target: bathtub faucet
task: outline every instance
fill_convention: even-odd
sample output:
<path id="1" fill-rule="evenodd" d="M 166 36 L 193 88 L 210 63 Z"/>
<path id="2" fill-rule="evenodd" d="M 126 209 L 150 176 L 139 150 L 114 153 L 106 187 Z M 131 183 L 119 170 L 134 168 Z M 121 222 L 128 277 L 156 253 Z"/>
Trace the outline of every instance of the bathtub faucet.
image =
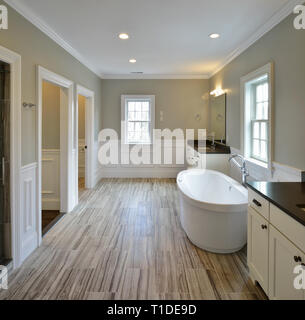
<path id="1" fill-rule="evenodd" d="M 240 155 L 236 154 L 234 154 L 230 157 L 229 162 L 233 161 L 232 162 L 241 169 L 242 177 L 242 183 L 246 188 L 246 184 L 247 178 L 249 176 L 249 172 L 247 168 L 246 167 L 246 162 L 245 158 Z M 237 158 L 241 159 L 242 163 L 241 165 L 234 159 Z"/>

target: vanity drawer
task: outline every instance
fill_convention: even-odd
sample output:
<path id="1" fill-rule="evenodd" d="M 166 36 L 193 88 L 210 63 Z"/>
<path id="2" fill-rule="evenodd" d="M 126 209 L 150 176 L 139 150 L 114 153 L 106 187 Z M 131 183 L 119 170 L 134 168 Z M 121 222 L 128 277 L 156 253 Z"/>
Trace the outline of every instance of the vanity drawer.
<path id="1" fill-rule="evenodd" d="M 267 220 L 269 221 L 269 202 L 261 196 L 252 190 L 250 189 L 248 190 L 249 200 L 249 205 L 258 212 Z"/>
<path id="2" fill-rule="evenodd" d="M 305 252 L 305 226 L 304 226 L 292 218 L 287 214 L 272 204 L 270 204 L 270 221 L 272 225 L 273 225 L 302 251 Z"/>

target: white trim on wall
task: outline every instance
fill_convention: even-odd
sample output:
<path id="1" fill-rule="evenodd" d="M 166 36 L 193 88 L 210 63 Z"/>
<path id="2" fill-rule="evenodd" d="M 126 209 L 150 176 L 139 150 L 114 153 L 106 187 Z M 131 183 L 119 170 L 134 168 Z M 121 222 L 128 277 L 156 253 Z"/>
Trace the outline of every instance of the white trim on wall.
<path id="1" fill-rule="evenodd" d="M 101 165 L 96 157 L 96 161 L 95 182 L 97 183 L 103 178 L 176 178 L 179 172 L 185 170 L 187 165 L 184 146 L 182 148 L 184 158 L 184 164 L 175 164 L 176 162 L 179 163 L 179 160 L 181 152 L 178 151 L 179 146 L 175 146 L 173 143 L 173 148 L 168 147 L 172 154 L 172 159 L 174 164 L 169 164 L 165 164 L 162 157 L 162 164 L 145 164 L 135 165 L 133 164 Z M 98 150 L 101 145 L 98 141 L 95 145 L 96 154 L 98 154 Z M 149 157 L 152 161 L 153 157 L 153 147 L 151 145 L 151 148 Z M 126 160 L 126 153 L 121 154 L 121 146 L 119 143 L 119 155 L 122 155 Z M 169 152 L 164 149 L 162 152 L 163 156 L 165 152 Z"/>
<path id="2" fill-rule="evenodd" d="M 289 15 L 293 13 L 293 10 L 296 5 L 302 5 L 305 0 L 290 0 L 263 25 L 257 30 L 221 61 L 214 71 L 209 74 L 194 75 L 190 74 L 185 75 L 165 74 L 122 74 L 124 75 L 116 74 L 102 74 L 97 67 L 93 66 L 87 59 L 60 36 L 44 21 L 35 14 L 24 4 L 17 0 L 3 0 L 8 4 L 26 19 L 30 22 L 79 61 L 98 76 L 103 79 L 209 79 L 216 74 L 258 40 L 271 30 Z"/>
<path id="3" fill-rule="evenodd" d="M 42 240 L 41 223 L 41 219 L 42 197 L 41 193 L 42 163 L 42 99 L 43 91 L 42 89 L 43 81 L 48 81 L 60 87 L 61 113 L 61 117 L 60 126 L 61 130 L 60 135 L 60 175 L 61 179 L 60 186 L 60 194 L 61 212 L 69 213 L 75 206 L 73 202 L 74 189 L 70 186 L 73 186 L 73 177 L 74 173 L 71 164 L 73 160 L 73 152 L 72 148 L 73 140 L 73 119 L 74 99 L 73 93 L 74 89 L 74 83 L 71 81 L 38 65 L 37 70 L 37 149 L 37 160 L 38 164 L 37 187 L 37 222 L 37 231 L 39 239 L 38 243 L 40 246 Z"/>
<path id="4" fill-rule="evenodd" d="M 249 180 L 261 181 L 280 182 L 302 182 L 302 176 L 304 173 L 302 170 L 295 168 L 276 162 L 272 162 L 272 170 L 267 169 L 256 165 L 251 162 L 247 161 L 247 168 L 250 174 Z M 240 169 L 231 163 L 230 170 L 230 176 L 236 180 L 241 182 L 241 174 Z M 237 149 L 231 147 L 231 154 L 237 154 L 242 155 L 241 151 Z"/>
<path id="5" fill-rule="evenodd" d="M 218 66 L 207 78 L 211 78 L 219 72 L 224 68 L 231 62 L 240 55 L 261 38 L 270 31 L 277 25 L 291 14 L 292 14 L 295 6 L 304 4 L 304 0 L 290 0 L 263 25 L 253 34 L 249 37 L 243 42 L 234 50 L 226 57 L 223 60 Z"/>
<path id="6" fill-rule="evenodd" d="M 80 53 L 74 48 L 66 41 L 53 30 L 46 22 L 41 19 L 34 13 L 24 4 L 17 0 L 3 0 L 15 10 L 36 27 L 75 58 L 91 71 L 97 75 L 98 77 L 102 76 L 99 70 L 94 66 Z"/>
<path id="7" fill-rule="evenodd" d="M 22 261 L 22 241 L 20 233 L 22 214 L 22 208 L 20 205 L 20 184 L 21 154 L 21 57 L 20 55 L 1 46 L 0 47 L 0 60 L 9 64 L 10 64 L 10 70 L 11 74 L 10 85 L 11 110 L 10 119 L 10 195 L 11 217 L 11 248 L 13 263 L 13 268 L 19 267 Z"/>
<path id="8" fill-rule="evenodd" d="M 42 152 L 42 210 L 54 210 L 59 211 L 60 209 L 60 149 L 43 149 Z"/>
<path id="9" fill-rule="evenodd" d="M 272 171 L 272 166 L 274 154 L 274 88 L 274 64 L 275 63 L 271 62 L 258 69 L 244 76 L 240 80 L 240 116 L 241 122 L 240 126 L 241 146 L 241 152 L 243 156 L 247 158 L 248 162 L 252 162 L 256 166 L 260 166 L 257 161 L 250 157 L 249 142 L 245 141 L 249 133 L 250 128 L 249 127 L 249 111 L 247 114 L 246 110 L 251 108 L 251 102 L 248 96 L 250 89 L 247 88 L 248 84 L 260 77 L 267 75 L 268 76 L 269 104 L 268 117 L 269 123 L 268 142 L 268 169 Z"/>
<path id="10" fill-rule="evenodd" d="M 81 178 L 85 178 L 85 174 L 86 172 L 85 167 L 86 162 L 85 161 L 85 152 L 86 154 L 84 147 L 85 149 L 86 142 L 85 144 L 85 139 L 79 139 L 78 148 L 78 177 Z"/>
<path id="11" fill-rule="evenodd" d="M 37 198 L 36 200 L 37 192 L 37 163 L 32 163 L 21 168 L 20 175 L 20 191 L 21 189 L 20 205 L 22 209 L 22 216 L 20 220 L 20 243 L 21 241 L 20 250 L 20 264 L 38 247 L 39 243 L 38 225 L 37 214 Z"/>
<path id="12" fill-rule="evenodd" d="M 146 80 L 193 80 L 209 79 L 211 77 L 207 74 L 185 74 L 187 75 L 181 74 L 182 75 L 176 74 L 104 74 L 101 79 L 110 80 L 127 80 L 131 79 L 135 80 L 139 79 Z"/>
<path id="13" fill-rule="evenodd" d="M 150 118 L 149 122 L 150 130 L 149 128 L 150 138 L 150 143 L 148 144 L 152 145 L 153 143 L 153 131 L 155 128 L 155 95 L 121 95 L 121 124 L 124 124 L 125 124 L 125 127 L 122 125 L 121 132 L 121 139 L 123 144 L 128 144 L 132 145 L 133 144 L 128 142 L 126 137 L 127 135 L 128 125 L 128 121 L 126 120 L 128 116 L 127 108 L 127 104 L 128 100 L 149 100 L 150 102 Z M 138 144 L 141 145 L 141 143 Z"/>

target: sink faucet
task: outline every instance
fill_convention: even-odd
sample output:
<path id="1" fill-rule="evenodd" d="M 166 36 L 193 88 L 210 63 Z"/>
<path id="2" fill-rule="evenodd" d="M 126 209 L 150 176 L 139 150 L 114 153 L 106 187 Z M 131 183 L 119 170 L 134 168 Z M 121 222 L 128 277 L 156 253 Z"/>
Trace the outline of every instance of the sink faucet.
<path id="1" fill-rule="evenodd" d="M 246 167 L 246 162 L 245 158 L 240 155 L 236 154 L 234 154 L 230 157 L 229 162 L 233 161 L 235 165 L 239 167 L 241 169 L 242 177 L 242 183 L 246 188 L 247 177 L 249 176 L 249 172 L 247 168 Z M 241 165 L 234 159 L 237 158 L 241 159 L 242 163 Z"/>
<path id="2" fill-rule="evenodd" d="M 215 141 L 215 132 L 213 132 L 209 134 L 208 133 L 207 138 L 212 138 L 211 148 L 214 149 L 216 148 Z"/>

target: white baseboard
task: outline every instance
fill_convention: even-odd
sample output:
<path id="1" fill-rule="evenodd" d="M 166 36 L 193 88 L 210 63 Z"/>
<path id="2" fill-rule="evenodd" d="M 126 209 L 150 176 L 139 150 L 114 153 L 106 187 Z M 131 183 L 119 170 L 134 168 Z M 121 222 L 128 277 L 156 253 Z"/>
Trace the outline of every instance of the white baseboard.
<path id="1" fill-rule="evenodd" d="M 176 178 L 179 173 L 186 169 L 183 167 L 100 167 L 96 174 L 96 182 L 103 178 Z"/>

